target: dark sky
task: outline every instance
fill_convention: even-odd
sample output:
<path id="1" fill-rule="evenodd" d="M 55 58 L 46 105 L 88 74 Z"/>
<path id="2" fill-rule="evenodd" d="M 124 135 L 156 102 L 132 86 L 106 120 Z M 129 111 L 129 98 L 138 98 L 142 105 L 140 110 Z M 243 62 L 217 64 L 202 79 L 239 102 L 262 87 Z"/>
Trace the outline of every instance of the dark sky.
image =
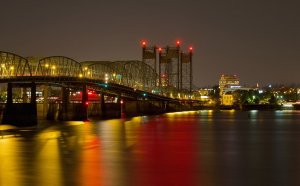
<path id="1" fill-rule="evenodd" d="M 184 49 L 193 44 L 195 49 L 194 60 L 194 85 L 203 86 L 216 84 L 221 74 L 235 74 L 239 76 L 242 84 L 251 86 L 256 84 L 265 85 L 272 83 L 300 83 L 300 1 L 280 0 L 164 0 L 123 0 L 118 1 L 112 0 L 77 1 L 39 0 L 10 0 L 0 2 L 0 50 L 12 52 L 24 56 L 40 56 L 63 55 L 79 61 L 92 60 L 118 60 L 141 59 L 140 39 L 147 39 L 151 44 L 161 46 L 174 44 L 177 38 L 182 40 Z"/>

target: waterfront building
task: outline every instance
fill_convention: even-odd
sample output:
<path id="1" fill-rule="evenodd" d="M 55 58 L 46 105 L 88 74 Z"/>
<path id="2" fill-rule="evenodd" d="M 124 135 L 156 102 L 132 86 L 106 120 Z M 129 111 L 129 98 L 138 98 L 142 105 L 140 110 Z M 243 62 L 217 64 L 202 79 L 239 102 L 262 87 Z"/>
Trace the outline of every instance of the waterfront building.
<path id="1" fill-rule="evenodd" d="M 225 75 L 223 74 L 220 79 L 219 82 L 220 96 L 221 96 L 227 92 L 226 89 L 230 89 L 241 88 L 241 86 L 239 84 L 239 78 L 235 75 Z"/>
<path id="2" fill-rule="evenodd" d="M 211 100 L 211 95 L 210 97 L 211 92 L 215 91 L 211 88 L 200 88 L 198 89 L 195 91 L 194 90 L 194 95 L 196 95 L 196 99 L 201 101 L 204 102 L 210 102 Z"/>
<path id="3" fill-rule="evenodd" d="M 232 106 L 234 101 L 234 100 L 233 96 L 231 92 L 229 92 L 227 93 L 222 95 L 221 100 L 221 105 L 228 106 Z"/>

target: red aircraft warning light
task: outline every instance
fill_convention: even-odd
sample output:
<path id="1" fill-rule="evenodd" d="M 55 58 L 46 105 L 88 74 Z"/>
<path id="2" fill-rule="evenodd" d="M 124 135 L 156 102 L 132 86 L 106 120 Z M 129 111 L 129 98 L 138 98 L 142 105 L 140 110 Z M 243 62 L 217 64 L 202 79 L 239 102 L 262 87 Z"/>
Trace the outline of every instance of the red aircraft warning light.
<path id="1" fill-rule="evenodd" d="M 142 41 L 142 46 L 145 47 L 146 47 L 147 43 L 146 41 Z"/>
<path id="2" fill-rule="evenodd" d="M 162 48 L 160 46 L 158 49 L 159 52 L 162 52 Z"/>
<path id="3" fill-rule="evenodd" d="M 181 43 L 181 41 L 179 40 L 178 41 L 177 39 L 176 44 L 178 47 Z"/>
<path id="4" fill-rule="evenodd" d="M 193 47 L 191 45 L 189 48 L 190 53 L 191 52 L 193 51 Z"/>

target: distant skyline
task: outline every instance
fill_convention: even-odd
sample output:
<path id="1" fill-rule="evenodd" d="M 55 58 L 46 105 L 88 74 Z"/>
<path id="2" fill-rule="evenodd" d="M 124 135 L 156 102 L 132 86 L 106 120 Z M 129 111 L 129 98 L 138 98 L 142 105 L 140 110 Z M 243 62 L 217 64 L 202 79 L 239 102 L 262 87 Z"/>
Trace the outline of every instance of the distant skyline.
<path id="1" fill-rule="evenodd" d="M 187 49 L 190 45 L 194 47 L 194 84 L 200 87 L 217 84 L 221 74 L 236 74 L 240 79 L 241 85 L 255 86 L 258 82 L 261 86 L 272 84 L 300 84 L 300 14 L 298 10 L 300 2 L 291 0 L 282 1 L 278 0 L 269 1 L 249 0 L 226 0 L 222 1 L 212 0 L 187 1 L 171 0 L 160 1 L 156 0 L 100 1 L 60 1 L 56 0 L 48 1 L 44 0 L 38 1 L 29 0 L 25 1 L 17 0 L 1 2 L 0 20 L 1 24 L 0 35 L 1 33 L 0 50 L 15 53 L 25 57 L 30 56 L 40 56 L 63 55 L 79 61 L 98 60 L 142 60 L 140 41 L 145 38 L 152 45 L 162 46 L 169 45 L 175 45 L 175 40 L 180 39 L 183 43 L 183 49 Z"/>

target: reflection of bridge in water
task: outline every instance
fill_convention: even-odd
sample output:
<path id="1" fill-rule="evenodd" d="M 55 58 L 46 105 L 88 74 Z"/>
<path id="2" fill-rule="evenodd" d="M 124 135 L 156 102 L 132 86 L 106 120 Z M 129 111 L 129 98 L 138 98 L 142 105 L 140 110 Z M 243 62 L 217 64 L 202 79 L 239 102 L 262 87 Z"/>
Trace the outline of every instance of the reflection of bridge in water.
<path id="1" fill-rule="evenodd" d="M 72 59 L 61 56 L 55 56 L 43 58 L 25 58 L 15 54 L 6 52 L 0 52 L 0 82 L 3 83 L 2 90 L 6 85 L 6 95 L 2 95 L 2 99 L 4 98 L 5 105 L 2 122 L 4 123 L 24 125 L 32 125 L 37 123 L 37 118 L 42 118 L 68 120 L 83 120 L 87 119 L 88 115 L 92 115 L 104 117 L 109 116 L 120 117 L 122 112 L 128 115 L 135 115 L 155 113 L 160 113 L 190 109 L 191 103 L 193 102 L 188 91 L 184 91 L 171 87 L 164 87 L 158 86 L 158 76 L 153 68 L 141 61 L 119 61 L 109 62 L 102 61 L 78 62 Z"/>

